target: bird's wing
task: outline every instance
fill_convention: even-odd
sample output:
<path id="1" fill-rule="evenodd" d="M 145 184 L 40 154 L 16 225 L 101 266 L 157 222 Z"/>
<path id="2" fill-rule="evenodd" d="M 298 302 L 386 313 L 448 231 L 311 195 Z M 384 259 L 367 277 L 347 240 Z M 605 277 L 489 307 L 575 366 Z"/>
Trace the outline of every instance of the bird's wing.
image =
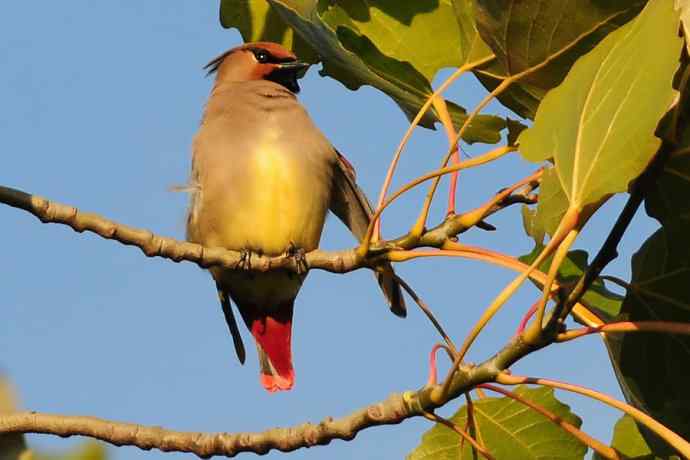
<path id="1" fill-rule="evenodd" d="M 363 191 L 357 185 L 355 181 L 355 171 L 351 164 L 336 149 L 337 163 L 334 169 L 332 193 L 329 208 L 350 230 L 360 242 L 365 236 L 373 211 L 371 206 Z M 400 285 L 395 278 L 395 274 L 390 264 L 386 263 L 378 268 L 376 272 L 377 280 L 389 304 L 391 311 L 398 316 L 406 317 L 406 308 Z"/>

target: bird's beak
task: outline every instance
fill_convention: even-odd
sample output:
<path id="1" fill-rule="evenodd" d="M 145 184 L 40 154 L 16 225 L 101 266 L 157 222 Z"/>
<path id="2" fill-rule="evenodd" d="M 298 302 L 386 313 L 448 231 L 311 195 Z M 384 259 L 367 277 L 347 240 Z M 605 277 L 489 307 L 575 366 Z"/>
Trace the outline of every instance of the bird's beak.
<path id="1" fill-rule="evenodd" d="M 294 93 L 298 93 L 300 89 L 298 82 L 296 81 L 304 76 L 309 65 L 310 64 L 298 61 L 292 61 L 275 64 L 274 69 L 266 78 L 282 85 Z"/>
<path id="2" fill-rule="evenodd" d="M 281 63 L 277 65 L 278 69 L 289 72 L 294 72 L 298 78 L 302 78 L 306 72 L 310 64 L 304 62 L 298 61 L 292 61 L 288 62 Z"/>

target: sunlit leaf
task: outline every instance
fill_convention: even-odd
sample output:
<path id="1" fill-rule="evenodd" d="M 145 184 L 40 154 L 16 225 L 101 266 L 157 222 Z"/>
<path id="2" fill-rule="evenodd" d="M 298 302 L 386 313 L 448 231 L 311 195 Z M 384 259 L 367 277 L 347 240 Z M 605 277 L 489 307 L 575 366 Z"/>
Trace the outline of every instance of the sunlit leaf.
<path id="1" fill-rule="evenodd" d="M 402 62 L 409 62 L 427 81 L 431 81 L 440 68 L 457 67 L 462 64 L 461 54 L 455 50 L 461 50 L 460 29 L 450 0 L 437 0 L 433 2 L 401 2 L 397 0 L 350 0 L 348 1 L 323 1 L 319 3 L 320 17 L 336 31 L 339 27 L 348 27 L 359 35 L 366 36 L 378 49 L 384 55 Z M 431 37 L 440 46 L 429 46 L 430 42 L 420 43 L 420 37 Z"/>
<path id="2" fill-rule="evenodd" d="M 628 334 L 607 334 L 607 344 L 619 382 L 628 402 L 645 411 L 686 439 L 690 437 L 690 400 L 687 393 L 690 383 L 690 338 L 686 335 L 676 335 L 657 333 L 632 333 Z M 670 222 L 651 236 L 633 257 L 631 286 L 625 298 L 618 320 L 641 321 L 649 320 L 662 321 L 690 322 L 690 246 L 688 238 L 690 234 L 690 225 L 680 220 L 674 223 Z M 643 430 L 643 434 L 655 451 L 660 452 L 667 448 L 665 444 Z"/>
<path id="3" fill-rule="evenodd" d="M 453 0 L 453 6 L 455 11 L 459 29 L 458 39 L 460 40 L 460 45 L 457 53 L 461 63 L 474 62 L 486 57 L 490 56 L 494 53 L 483 40 L 477 30 L 473 8 L 472 0 Z"/>
<path id="4" fill-rule="evenodd" d="M 520 152 L 530 161 L 542 161 L 548 158 L 554 158 L 559 179 L 572 208 L 579 209 L 599 201 L 609 194 L 625 191 L 630 181 L 637 177 L 647 166 L 660 144 L 654 133 L 657 124 L 670 105 L 675 93 L 671 83 L 678 61 L 682 41 L 678 36 L 678 15 L 669 0 L 651 0 L 637 18 L 610 34 L 589 53 L 577 61 L 561 85 L 549 92 L 540 105 L 533 127 L 524 131 L 519 138 Z"/>
<path id="5" fill-rule="evenodd" d="M 545 234 L 543 227 L 537 221 L 536 217 L 537 211 L 526 205 L 522 205 L 521 212 L 524 232 L 533 239 L 537 245 L 543 245 Z"/>
<path id="6" fill-rule="evenodd" d="M 563 2 L 545 2 L 541 0 L 475 0 L 479 32 L 497 56 L 497 60 L 482 72 L 477 72 L 478 77 L 487 88 L 493 89 L 506 77 L 548 61 L 544 66 L 512 86 L 499 97 L 502 103 L 524 117 L 534 118 L 539 102 L 547 91 L 560 83 L 576 60 L 588 52 L 608 34 L 634 17 L 645 4 L 645 0 L 621 1 L 582 0 Z"/>
<path id="7" fill-rule="evenodd" d="M 489 452 L 498 460 L 529 460 L 558 458 L 564 460 L 582 460 L 588 448 L 543 416 L 517 401 L 507 397 L 497 398 L 489 397 L 474 402 L 474 414 L 479 434 Z M 470 459 L 474 458 L 470 444 L 464 441 L 462 455 L 460 457 L 460 435 L 443 425 L 437 424 L 423 435 L 421 443 L 406 459 L 411 460 L 443 460 Z M 577 427 L 581 426 L 581 419 L 571 412 L 569 407 L 556 399 L 551 388 L 529 388 L 521 385 L 514 390 L 517 394 L 541 406 Z M 467 421 L 467 407 L 463 406 L 450 420 L 463 429 Z"/>
<path id="8" fill-rule="evenodd" d="M 547 168 L 544 172 L 540 182 L 538 202 L 534 225 L 539 227 L 543 231 L 549 235 L 554 234 L 569 206 L 570 205 L 556 173 L 555 168 Z"/>
<path id="9" fill-rule="evenodd" d="M 461 61 L 457 53 L 460 47 L 459 28 L 452 5 L 447 0 L 435 2 L 392 2 L 392 0 L 332 2 L 325 0 L 234 0 L 221 0 L 221 19 L 224 27 L 238 27 L 246 40 L 276 36 L 289 46 L 293 37 L 285 31 L 286 25 L 316 53 L 323 64 L 321 74 L 331 76 L 353 91 L 365 84 L 375 87 L 394 99 L 409 118 L 413 118 L 432 92 L 430 81 L 439 68 L 456 65 Z M 472 122 L 463 139 L 469 142 L 483 142 L 494 143 L 500 141 L 500 131 L 505 128 L 506 120 L 496 116 L 482 115 Z M 447 105 L 457 128 L 467 119 L 465 110 L 452 102 Z M 424 126 L 432 127 L 437 118 L 432 108 L 420 123 Z M 300 44 L 295 37 L 294 46 Z"/>
<path id="10" fill-rule="evenodd" d="M 617 294 L 607 289 L 604 282 L 600 279 L 596 279 L 581 299 L 581 303 L 599 315 L 610 318 L 619 315 L 623 298 Z M 588 266 L 588 255 L 586 251 L 580 250 L 569 251 L 559 268 L 557 279 L 561 285 L 568 285 L 576 282 L 581 277 Z M 542 251 L 544 247 L 538 244 L 530 253 L 518 258 L 524 263 L 531 264 Z M 548 257 L 539 267 L 540 270 L 546 272 L 549 268 L 551 263 L 552 257 Z"/>
<path id="11" fill-rule="evenodd" d="M 221 0 L 220 19 L 222 25 L 227 28 L 232 27 L 238 28 L 245 42 L 266 41 L 279 43 L 294 51 L 303 61 L 313 63 L 318 62 L 319 58 L 310 46 L 290 28 L 270 5 L 267 0 Z"/>

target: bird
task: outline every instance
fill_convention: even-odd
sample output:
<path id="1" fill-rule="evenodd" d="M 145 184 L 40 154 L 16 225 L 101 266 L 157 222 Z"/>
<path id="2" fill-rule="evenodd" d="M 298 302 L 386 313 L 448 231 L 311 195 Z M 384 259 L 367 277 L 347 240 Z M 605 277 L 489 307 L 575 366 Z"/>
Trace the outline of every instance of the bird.
<path id="1" fill-rule="evenodd" d="M 269 393 L 292 389 L 295 379 L 291 350 L 292 321 L 294 301 L 309 271 L 280 269 L 261 272 L 251 270 L 251 254 L 294 257 L 301 267 L 306 253 L 318 247 L 327 212 L 332 211 L 360 241 L 365 236 L 373 211 L 365 195 L 356 183 L 355 169 L 316 126 L 296 96 L 300 89 L 298 82 L 309 66 L 280 44 L 269 42 L 252 42 L 230 49 L 209 62 L 204 68 L 215 78 L 200 126 L 192 142 L 192 162 L 189 189 L 191 195 L 186 228 L 186 240 L 208 247 L 218 247 L 241 252 L 240 263 L 234 267 L 210 267 L 211 273 L 239 361 L 244 365 L 246 353 L 232 308 L 233 302 L 256 343 L 260 367 L 260 382 Z M 401 318 L 407 315 L 399 279 L 388 262 L 375 267 L 376 277 L 392 312 Z"/>

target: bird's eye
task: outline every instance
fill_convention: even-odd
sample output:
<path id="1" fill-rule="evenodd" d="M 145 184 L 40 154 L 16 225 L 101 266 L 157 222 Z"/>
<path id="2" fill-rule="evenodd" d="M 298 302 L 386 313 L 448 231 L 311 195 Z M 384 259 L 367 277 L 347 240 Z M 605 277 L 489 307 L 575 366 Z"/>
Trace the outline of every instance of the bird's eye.
<path id="1" fill-rule="evenodd" d="M 255 56 L 258 62 L 263 63 L 267 63 L 269 60 L 269 54 L 265 51 L 257 51 L 256 53 L 255 51 Z"/>

